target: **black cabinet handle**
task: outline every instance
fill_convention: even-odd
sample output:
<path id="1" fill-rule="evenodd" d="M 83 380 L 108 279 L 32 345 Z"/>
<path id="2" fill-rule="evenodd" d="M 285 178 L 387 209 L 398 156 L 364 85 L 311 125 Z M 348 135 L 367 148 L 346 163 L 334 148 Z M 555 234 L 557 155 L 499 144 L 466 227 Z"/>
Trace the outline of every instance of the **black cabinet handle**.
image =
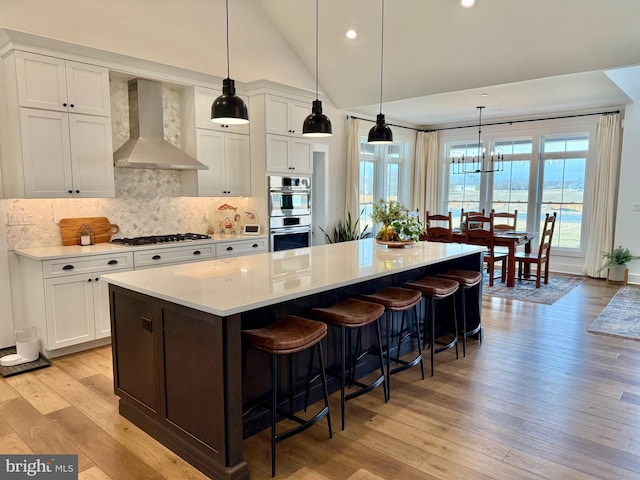
<path id="1" fill-rule="evenodd" d="M 96 277 L 95 280 L 97 283 L 99 281 L 99 277 Z"/>
<path id="2" fill-rule="evenodd" d="M 233 249 L 234 248 L 230 246 L 226 248 L 226 251 L 232 251 Z"/>
<path id="3" fill-rule="evenodd" d="M 71 194 L 74 192 L 72 190 L 68 190 L 68 193 Z"/>
<path id="4" fill-rule="evenodd" d="M 109 261 L 108 260 L 108 265 L 114 265 L 118 264 L 118 261 L 113 259 Z"/>
<path id="5" fill-rule="evenodd" d="M 86 281 L 91 282 L 92 282 L 92 279 L 90 278 Z"/>
<path id="6" fill-rule="evenodd" d="M 258 248 L 259 245 L 256 243 L 257 244 L 253 244 L 252 247 L 253 248 Z"/>
<path id="7" fill-rule="evenodd" d="M 62 104 L 64 107 L 67 107 L 67 103 L 66 102 Z"/>
<path id="8" fill-rule="evenodd" d="M 200 255 L 201 253 L 201 251 L 197 250 L 192 253 L 195 255 Z"/>
<path id="9" fill-rule="evenodd" d="M 152 320 L 145 317 L 141 317 L 141 325 L 142 329 L 147 331 L 150 333 L 152 333 Z"/>
<path id="10" fill-rule="evenodd" d="M 72 103 L 71 105 L 70 103 L 70 107 L 73 108 L 76 106 Z"/>
<path id="11" fill-rule="evenodd" d="M 74 269 L 74 265 L 67 264 L 69 265 L 65 265 L 62 269 L 66 271 Z"/>
<path id="12" fill-rule="evenodd" d="M 80 192 L 81 191 L 77 190 L 74 192 L 79 194 Z"/>
<path id="13" fill-rule="evenodd" d="M 160 260 L 161 258 L 161 256 L 159 255 L 154 255 L 152 258 L 152 260 Z"/>

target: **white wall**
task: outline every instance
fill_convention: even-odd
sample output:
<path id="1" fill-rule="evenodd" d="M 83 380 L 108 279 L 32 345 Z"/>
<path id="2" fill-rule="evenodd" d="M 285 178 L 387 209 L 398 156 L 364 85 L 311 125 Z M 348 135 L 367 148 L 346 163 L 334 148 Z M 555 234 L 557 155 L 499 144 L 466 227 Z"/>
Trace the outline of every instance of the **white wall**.
<path id="1" fill-rule="evenodd" d="M 625 113 L 622 148 L 615 234 L 615 246 L 621 245 L 630 249 L 633 254 L 640 256 L 640 211 L 632 211 L 634 204 L 640 205 L 640 190 L 639 186 L 640 172 L 640 161 L 638 153 L 640 149 L 640 101 L 626 106 Z M 629 264 L 629 283 L 640 284 L 640 259 Z"/>

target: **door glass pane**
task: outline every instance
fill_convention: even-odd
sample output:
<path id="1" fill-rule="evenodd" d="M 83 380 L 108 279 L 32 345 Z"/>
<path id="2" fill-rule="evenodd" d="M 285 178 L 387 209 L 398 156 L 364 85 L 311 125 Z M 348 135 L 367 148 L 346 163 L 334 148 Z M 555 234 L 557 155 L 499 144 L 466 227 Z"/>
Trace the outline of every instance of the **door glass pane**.
<path id="1" fill-rule="evenodd" d="M 518 217 L 516 227 L 517 230 L 526 230 L 526 224 L 528 204 L 530 161 L 504 161 L 504 170 L 493 174 L 492 208 L 497 212 L 508 212 L 513 213 L 516 209 L 518 212 Z"/>

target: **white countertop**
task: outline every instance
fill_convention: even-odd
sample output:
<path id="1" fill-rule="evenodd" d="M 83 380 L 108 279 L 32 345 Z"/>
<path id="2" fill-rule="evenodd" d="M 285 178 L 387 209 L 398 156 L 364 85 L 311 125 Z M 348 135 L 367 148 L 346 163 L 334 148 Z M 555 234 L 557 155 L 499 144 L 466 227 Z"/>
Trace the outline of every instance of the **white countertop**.
<path id="1" fill-rule="evenodd" d="M 173 247 L 185 247 L 231 241 L 249 241 L 253 239 L 266 238 L 266 235 L 253 236 L 249 235 L 241 235 L 237 236 L 213 236 L 209 239 L 162 243 L 137 246 L 131 246 L 114 243 L 100 243 L 88 246 L 81 246 L 77 245 L 69 246 L 61 246 L 37 247 L 18 249 L 14 250 L 16 254 L 31 258 L 37 260 L 49 260 L 76 256 L 102 254 L 119 253 L 124 251 L 131 252 Z"/>
<path id="2" fill-rule="evenodd" d="M 484 251 L 485 247 L 451 243 L 419 242 L 406 248 L 392 249 L 375 244 L 373 239 L 362 240 L 321 246 L 163 267 L 152 269 L 102 275 L 108 282 L 137 292 L 220 316 L 226 316 L 328 290 L 424 266 L 430 265 Z"/>

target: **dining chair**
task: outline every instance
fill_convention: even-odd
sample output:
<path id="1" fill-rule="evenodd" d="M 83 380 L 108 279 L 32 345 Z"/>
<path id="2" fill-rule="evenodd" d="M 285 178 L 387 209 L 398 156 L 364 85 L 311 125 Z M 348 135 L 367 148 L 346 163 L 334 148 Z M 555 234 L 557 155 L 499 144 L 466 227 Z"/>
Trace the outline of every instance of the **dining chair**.
<path id="1" fill-rule="evenodd" d="M 517 219 L 518 209 L 514 210 L 513 213 L 507 212 L 496 212 L 495 209 L 491 209 L 494 216 L 494 230 L 508 230 L 513 231 L 517 230 Z"/>
<path id="2" fill-rule="evenodd" d="M 536 288 L 540 288 L 543 264 L 544 266 L 544 283 L 548 284 L 549 265 L 551 245 L 557 216 L 557 212 L 553 212 L 553 215 L 546 214 L 544 225 L 540 238 L 540 244 L 537 252 L 516 252 L 515 260 L 518 264 L 518 280 L 535 280 L 536 284 Z M 523 275 L 523 268 L 525 264 L 536 265 L 536 275 L 535 279 Z"/>
<path id="3" fill-rule="evenodd" d="M 461 227 L 465 229 L 468 228 L 468 221 L 467 221 L 469 217 L 481 216 L 485 216 L 485 211 L 484 207 L 481 211 L 465 211 L 463 207 L 461 210 L 461 221 L 460 223 Z M 472 222 L 470 227 L 474 228 L 476 227 L 476 223 Z"/>
<path id="4" fill-rule="evenodd" d="M 428 210 L 425 216 L 426 238 L 428 241 L 447 242 L 453 242 L 453 235 L 452 214 L 450 211 L 447 215 L 441 214 L 431 214 Z"/>
<path id="5" fill-rule="evenodd" d="M 506 276 L 506 264 L 508 256 L 508 252 L 495 251 L 494 215 L 492 213 L 488 216 L 479 215 L 467 217 L 465 227 L 468 243 L 486 246 L 488 250 L 484 254 L 484 261 L 487 265 L 487 269 L 489 276 L 489 286 L 493 286 L 494 282 L 494 268 L 496 262 L 501 262 L 501 279 L 504 283 Z M 473 222 L 473 229 L 468 225 Z"/>

